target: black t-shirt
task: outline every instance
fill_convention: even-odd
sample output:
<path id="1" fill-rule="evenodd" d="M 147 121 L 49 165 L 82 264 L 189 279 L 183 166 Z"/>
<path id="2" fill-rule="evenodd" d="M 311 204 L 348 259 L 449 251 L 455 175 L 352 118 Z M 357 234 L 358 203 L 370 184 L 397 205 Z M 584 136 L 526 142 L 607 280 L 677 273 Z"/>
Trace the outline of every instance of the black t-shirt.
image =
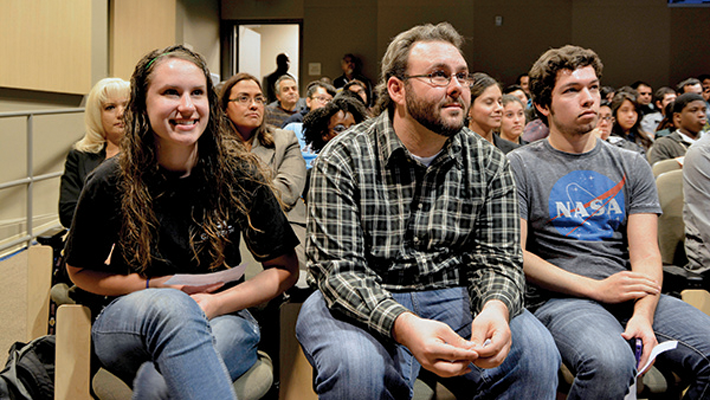
<path id="1" fill-rule="evenodd" d="M 125 274 L 136 272 L 124 259 L 123 254 L 133 250 L 122 248 L 119 238 L 123 218 L 119 188 L 119 167 L 116 160 L 112 159 L 101 164 L 88 179 L 79 201 L 65 251 L 67 264 L 76 267 Z M 152 251 L 153 262 L 146 273 L 150 276 L 160 276 L 181 273 L 209 273 L 210 258 L 205 249 L 196 258 L 189 244 L 191 232 L 197 232 L 194 239 L 199 249 L 199 242 L 206 239 L 197 221 L 201 218 L 202 212 L 196 208 L 197 201 L 206 189 L 199 170 L 194 169 L 190 176 L 182 178 L 167 171 L 160 171 L 159 178 L 151 188 L 154 209 L 158 223 L 158 233 L 157 244 Z M 240 233 L 244 232 L 244 238 L 255 259 L 261 261 L 272 259 L 288 252 L 298 244 L 298 240 L 292 230 L 272 191 L 246 174 L 240 181 L 249 195 L 241 196 L 250 212 L 251 228 L 245 215 L 236 215 L 223 224 L 223 234 L 227 235 L 229 242 L 224 250 L 226 265 L 215 269 L 220 270 L 236 266 L 242 261 L 239 252 Z M 115 243 L 109 266 L 104 263 Z"/>

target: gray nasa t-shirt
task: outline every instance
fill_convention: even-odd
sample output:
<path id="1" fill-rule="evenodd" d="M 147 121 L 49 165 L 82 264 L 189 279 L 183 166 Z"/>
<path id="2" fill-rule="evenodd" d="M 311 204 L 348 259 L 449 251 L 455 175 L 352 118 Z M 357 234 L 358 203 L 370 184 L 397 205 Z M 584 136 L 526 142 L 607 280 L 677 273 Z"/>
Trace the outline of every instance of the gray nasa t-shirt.
<path id="1" fill-rule="evenodd" d="M 594 150 L 581 154 L 571 154 L 556 150 L 544 139 L 519 148 L 508 154 L 517 185 L 521 217 L 529 222 L 526 249 L 556 266 L 574 273 L 596 279 L 603 279 L 615 273 L 630 269 L 626 230 L 629 215 L 637 213 L 661 213 L 656 187 L 650 166 L 640 154 L 612 146 L 598 139 Z M 560 296 L 529 285 L 528 306 L 534 306 L 551 297 Z"/>

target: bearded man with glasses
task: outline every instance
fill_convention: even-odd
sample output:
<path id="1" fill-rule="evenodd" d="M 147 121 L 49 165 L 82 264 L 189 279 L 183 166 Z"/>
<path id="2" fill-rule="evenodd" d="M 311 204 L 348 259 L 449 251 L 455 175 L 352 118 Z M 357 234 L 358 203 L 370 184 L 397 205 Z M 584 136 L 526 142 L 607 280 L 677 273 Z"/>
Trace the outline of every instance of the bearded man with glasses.
<path id="1" fill-rule="evenodd" d="M 314 371 L 314 387 L 320 399 L 411 399 L 414 383 L 423 368 L 436 375 L 458 398 L 555 399 L 559 358 L 550 334 L 523 306 L 524 280 L 515 184 L 505 155 L 463 125 L 470 105 L 471 78 L 461 50 L 462 38 L 449 23 L 417 26 L 394 37 L 383 58 L 376 116 L 333 138 L 315 160 L 308 197 L 308 219 L 306 243 L 310 283 L 318 289 L 303 304 L 295 332 Z"/>

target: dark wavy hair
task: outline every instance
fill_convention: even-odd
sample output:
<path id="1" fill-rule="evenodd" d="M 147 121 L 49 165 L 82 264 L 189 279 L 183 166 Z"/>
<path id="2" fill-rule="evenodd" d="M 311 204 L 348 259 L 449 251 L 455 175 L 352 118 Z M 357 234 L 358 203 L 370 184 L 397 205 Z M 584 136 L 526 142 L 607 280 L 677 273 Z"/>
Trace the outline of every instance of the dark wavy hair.
<path id="1" fill-rule="evenodd" d="M 312 150 L 317 153 L 324 147 L 326 143 L 323 138 L 328 132 L 328 127 L 331 117 L 341 111 L 352 114 L 356 124 L 364 121 L 367 117 L 367 111 L 356 93 L 348 91 L 343 91 L 336 96 L 333 100 L 325 106 L 310 112 L 304 117 L 303 125 L 304 137 L 305 142 L 311 145 Z"/>
<path id="2" fill-rule="evenodd" d="M 632 92 L 625 90 L 620 90 L 613 98 L 611 105 L 612 115 L 615 119 L 612 129 L 612 135 L 613 135 L 625 138 L 641 146 L 647 151 L 652 146 L 653 142 L 649 135 L 640 128 L 641 122 L 641 116 L 640 107 L 637 99 Z M 627 135 L 619 124 L 618 111 L 621 106 L 626 100 L 630 101 L 634 106 L 637 115 L 637 119 L 635 123 L 631 128 Z"/>
<path id="3" fill-rule="evenodd" d="M 161 255 L 150 249 L 157 249 L 159 223 L 154 212 L 154 200 L 161 195 L 161 183 L 165 178 L 158 165 L 155 137 L 146 111 L 146 96 L 156 68 L 168 59 L 181 59 L 191 62 L 201 70 L 205 77 L 209 107 L 209 120 L 205 130 L 198 140 L 199 157 L 192 173 L 198 175 L 198 181 L 203 182 L 191 216 L 200 230 L 190 232 L 190 245 L 194 258 L 199 263 L 200 255 L 208 254 L 211 269 L 223 265 L 225 258 L 224 249 L 229 239 L 220 234 L 224 220 L 243 218 L 249 223 L 247 201 L 250 197 L 240 180 L 247 176 L 257 184 L 268 185 L 260 172 L 255 156 L 248 153 L 229 131 L 226 118 L 220 107 L 205 61 L 200 55 L 180 45 L 151 51 L 138 62 L 131 78 L 131 95 L 124 117 L 126 128 L 119 160 L 120 170 L 119 181 L 123 221 L 119 239 L 126 263 L 139 273 L 147 277 L 154 258 L 161 259 Z M 194 240 L 204 236 L 208 240 Z"/>
<path id="4" fill-rule="evenodd" d="M 600 80 L 602 76 L 603 65 L 599 57 L 594 51 L 571 45 L 567 45 L 560 48 L 551 49 L 545 52 L 534 64 L 529 73 L 530 81 L 529 87 L 533 100 L 534 104 L 544 107 L 551 107 L 552 92 L 556 83 L 558 73 L 563 70 L 568 70 L 572 71 L 583 67 L 592 66 L 597 76 Z M 538 112 L 541 119 L 547 125 L 547 118 Z"/>
<path id="5" fill-rule="evenodd" d="M 257 78 L 250 74 L 242 72 L 240 72 L 228 79 L 222 86 L 219 96 L 219 103 L 222 111 L 226 113 L 232 88 L 238 83 L 244 80 L 251 80 L 256 83 L 263 95 L 263 90 Z M 255 129 L 254 136 L 262 146 L 269 148 L 274 148 L 274 139 L 272 131 L 266 123 L 266 108 L 264 105 L 264 112 L 260 126 Z M 232 121 L 227 118 L 232 129 L 238 140 L 242 140 L 233 121 Z"/>

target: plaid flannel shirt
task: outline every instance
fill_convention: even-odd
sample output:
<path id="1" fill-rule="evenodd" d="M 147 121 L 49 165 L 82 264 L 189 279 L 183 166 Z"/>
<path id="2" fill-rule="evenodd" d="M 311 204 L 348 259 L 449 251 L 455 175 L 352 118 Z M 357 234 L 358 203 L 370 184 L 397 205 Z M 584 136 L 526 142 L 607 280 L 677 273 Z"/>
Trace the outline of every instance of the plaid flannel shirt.
<path id="1" fill-rule="evenodd" d="M 313 168 L 308 196 L 308 207 L 306 251 L 309 259 L 309 282 L 321 290 L 330 308 L 347 316 L 385 338 L 391 339 L 394 320 L 407 309 L 392 299 L 390 292 L 430 290 L 466 286 L 469 292 L 471 313 L 475 317 L 487 301 L 497 299 L 507 305 L 511 318 L 522 311 L 524 287 L 520 241 L 520 221 L 515 183 L 506 157 L 489 143 L 466 128 L 449 138 L 440 153 L 428 167 L 414 160 L 395 133 L 388 112 L 383 112 L 379 117 L 371 119 L 336 137 L 318 156 Z"/>

